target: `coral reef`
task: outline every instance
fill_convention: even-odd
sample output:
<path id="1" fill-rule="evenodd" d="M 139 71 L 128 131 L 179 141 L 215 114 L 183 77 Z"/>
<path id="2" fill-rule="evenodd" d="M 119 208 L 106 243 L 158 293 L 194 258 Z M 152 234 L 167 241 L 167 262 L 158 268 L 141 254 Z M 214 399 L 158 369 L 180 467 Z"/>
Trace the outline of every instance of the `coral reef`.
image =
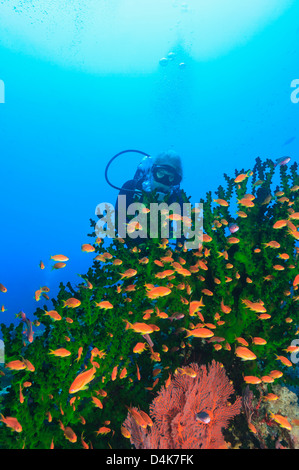
<path id="1" fill-rule="evenodd" d="M 178 375 L 174 376 L 167 388 L 163 386 L 150 406 L 150 415 L 154 422 L 148 430 L 140 426 L 133 415 L 129 412 L 128 416 L 123 425 L 130 433 L 130 440 L 136 448 L 147 449 L 212 449 L 227 448 L 221 430 L 227 426 L 229 420 L 240 412 L 241 404 L 241 397 L 237 398 L 233 404 L 227 400 L 234 391 L 233 387 L 226 375 L 222 364 L 212 361 L 212 365 L 199 367 L 196 363 L 192 363 L 186 368 L 180 368 Z"/>
<path id="2" fill-rule="evenodd" d="M 141 409 L 147 414 L 155 396 L 171 376 L 176 381 L 188 380 L 186 376 L 174 376 L 175 371 L 196 363 L 204 375 L 205 366 L 215 360 L 221 363 L 238 396 L 245 395 L 245 403 L 241 414 L 236 415 L 225 432 L 231 434 L 226 441 L 241 447 L 273 447 L 282 438 L 284 447 L 292 447 L 291 430 L 273 423 L 261 405 L 277 383 L 288 387 L 296 384 L 296 377 L 288 372 L 296 367 L 291 361 L 292 343 L 299 333 L 298 290 L 298 245 L 299 179 L 296 164 L 275 166 L 271 160 L 263 162 L 258 158 L 252 170 L 241 169 L 233 178 L 225 174 L 226 189 L 220 185 L 213 200 L 211 191 L 200 201 L 203 205 L 203 238 L 197 249 L 188 250 L 182 246 L 174 246 L 169 240 L 154 238 L 133 247 L 120 238 L 114 238 L 109 246 L 95 235 L 95 222 L 91 220 L 93 243 L 82 245 L 82 250 L 93 259 L 87 273 L 81 275 L 78 285 L 61 285 L 57 298 L 49 299 L 47 285 L 36 290 L 37 309 L 34 314 L 21 312 L 19 326 L 1 324 L 6 356 L 5 374 L 9 373 L 11 383 L 1 401 L 1 411 L 4 417 L 13 417 L 20 425 L 17 431 L 0 422 L 0 447 L 5 448 L 130 448 L 130 443 L 121 430 L 129 408 Z M 213 393 L 202 398 L 200 412 L 212 407 Z M 223 443 L 217 421 L 210 417 L 215 426 L 216 445 Z M 272 176 L 279 170 L 280 186 L 272 189 Z M 63 269 L 72 259 L 63 262 L 59 256 L 55 268 Z M 211 440 L 201 433 L 202 446 L 213 446 Z M 192 437 L 181 431 L 187 445 L 192 445 Z M 196 410 L 185 407 L 184 420 Z M 196 213 L 194 209 L 190 220 L 194 228 Z M 265 427 L 256 433 L 253 426 L 260 424 Z M 231 415 L 223 414 L 224 421 Z M 156 440 L 161 445 L 161 435 Z"/>

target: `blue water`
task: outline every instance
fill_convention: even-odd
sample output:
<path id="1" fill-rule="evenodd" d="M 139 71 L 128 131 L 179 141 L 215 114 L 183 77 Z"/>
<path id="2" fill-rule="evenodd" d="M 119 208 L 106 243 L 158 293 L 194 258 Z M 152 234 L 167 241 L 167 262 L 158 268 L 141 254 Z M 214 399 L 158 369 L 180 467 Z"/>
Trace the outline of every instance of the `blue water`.
<path id="1" fill-rule="evenodd" d="M 0 29 L 0 78 L 5 85 L 5 103 L 0 103 L 0 217 L 0 282 L 7 287 L 7 293 L 0 293 L 0 302 L 7 310 L 0 313 L 0 321 L 6 323 L 17 322 L 15 315 L 22 309 L 31 320 L 37 306 L 52 306 L 51 302 L 35 302 L 34 293 L 41 286 L 49 286 L 51 299 L 56 296 L 60 282 L 81 282 L 76 273 L 85 273 L 92 262 L 93 254 L 81 253 L 81 244 L 91 242 L 89 218 L 95 219 L 95 207 L 101 202 L 114 202 L 118 192 L 106 183 L 104 176 L 105 166 L 114 154 L 128 148 L 139 149 L 153 156 L 169 148 L 176 150 L 183 160 L 184 177 L 181 185 L 194 203 L 224 182 L 223 173 L 233 176 L 235 169 L 253 169 L 256 157 L 275 159 L 288 154 L 294 161 L 298 161 L 299 145 L 299 103 L 291 102 L 291 82 L 299 77 L 299 1 L 289 1 L 283 11 L 245 40 L 246 32 L 238 38 L 232 46 L 211 56 L 195 57 L 178 35 L 174 43 L 161 36 L 161 49 L 154 31 L 148 35 L 147 48 L 135 58 L 134 69 L 113 63 L 115 42 L 107 35 L 104 46 L 106 58 L 111 44 L 111 70 L 101 70 L 100 50 L 94 49 L 95 69 L 85 66 L 84 58 L 78 59 L 79 67 L 68 62 L 66 51 L 64 60 L 54 54 L 41 55 L 35 43 L 22 43 L 22 38 L 12 35 L 7 43 L 9 27 Z M 114 184 L 121 185 L 134 175 L 140 157 L 134 154 L 121 157 L 112 165 L 109 175 Z M 51 271 L 50 256 L 60 253 L 70 258 L 65 269 Z M 22 2 L 1 2 L 0 9 L 11 7 L 11 14 L 22 18 L 22 9 L 17 14 L 12 7 Z M 164 66 L 158 62 L 170 52 L 176 52 L 175 59 Z M 46 264 L 46 270 L 39 270 L 40 259 Z M 134 39 L 135 23 L 132 17 L 131 33 Z M 154 67 L 146 67 L 147 55 Z M 49 44 L 56 39 L 47 32 Z M 135 39 L 137 48 L 140 32 L 138 28 Z M 109 12 L 107 22 L 113 14 L 113 5 Z M 182 11 L 182 15 L 192 15 L 192 11 Z M 209 31 L 216 37 L 220 30 Z M 155 39 L 154 49 L 151 53 L 151 43 Z M 178 67 L 182 61 L 186 67 Z"/>

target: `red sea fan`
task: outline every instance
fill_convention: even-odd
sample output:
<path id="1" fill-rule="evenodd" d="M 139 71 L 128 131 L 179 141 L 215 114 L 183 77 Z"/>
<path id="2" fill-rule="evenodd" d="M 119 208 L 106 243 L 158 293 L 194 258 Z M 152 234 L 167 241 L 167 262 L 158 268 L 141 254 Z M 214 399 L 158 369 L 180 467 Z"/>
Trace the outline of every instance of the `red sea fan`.
<path id="1" fill-rule="evenodd" d="M 164 385 L 150 406 L 150 415 L 154 423 L 151 427 L 142 427 L 137 424 L 130 412 L 123 425 L 130 431 L 132 444 L 138 449 L 218 449 L 227 447 L 222 434 L 222 428 L 226 428 L 230 419 L 239 414 L 242 403 L 240 396 L 232 405 L 228 400 L 234 389 L 225 372 L 223 365 L 214 361 L 207 368 L 203 364 L 200 368 L 195 362 L 188 366 L 196 372 L 196 378 L 184 373 L 174 376 L 166 389 Z"/>

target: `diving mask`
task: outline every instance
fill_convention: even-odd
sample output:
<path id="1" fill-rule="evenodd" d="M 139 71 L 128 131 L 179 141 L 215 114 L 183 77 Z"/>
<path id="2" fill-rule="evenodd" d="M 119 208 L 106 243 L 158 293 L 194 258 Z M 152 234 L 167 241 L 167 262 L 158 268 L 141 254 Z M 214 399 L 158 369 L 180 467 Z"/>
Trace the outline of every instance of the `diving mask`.
<path id="1" fill-rule="evenodd" d="M 181 181 L 181 176 L 176 172 L 174 168 L 168 165 L 153 165 L 152 170 L 153 177 L 155 181 L 166 186 L 174 186 L 178 185 Z"/>

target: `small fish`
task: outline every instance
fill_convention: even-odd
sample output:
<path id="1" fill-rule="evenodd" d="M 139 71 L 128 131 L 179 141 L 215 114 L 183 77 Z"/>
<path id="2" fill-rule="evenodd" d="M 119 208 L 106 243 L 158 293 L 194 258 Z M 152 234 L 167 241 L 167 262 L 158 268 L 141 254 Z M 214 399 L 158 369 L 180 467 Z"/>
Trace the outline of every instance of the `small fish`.
<path id="1" fill-rule="evenodd" d="M 101 401 L 96 397 L 92 396 L 92 401 L 93 401 L 97 408 L 102 409 L 103 409 L 103 405 Z"/>
<path id="2" fill-rule="evenodd" d="M 66 263 L 61 262 L 57 262 L 59 263 L 56 263 L 53 265 L 52 270 L 55 269 L 60 269 L 65 267 L 66 265 Z"/>
<path id="3" fill-rule="evenodd" d="M 252 433 L 257 434 L 257 432 L 256 428 L 252 423 L 248 423 L 248 426 L 251 432 L 254 432 Z"/>
<path id="4" fill-rule="evenodd" d="M 271 315 L 264 313 L 263 313 L 257 317 L 258 319 L 262 320 L 266 320 L 271 318 Z"/>
<path id="5" fill-rule="evenodd" d="M 277 379 L 283 376 L 283 373 L 282 372 L 277 370 L 274 370 L 270 372 L 269 375 L 275 379 Z"/>
<path id="6" fill-rule="evenodd" d="M 280 398 L 278 397 L 280 396 L 276 396 L 278 395 L 271 393 L 269 393 L 263 397 L 265 399 L 263 400 L 270 401 L 275 401 Z"/>
<path id="7" fill-rule="evenodd" d="M 255 376 L 244 376 L 244 381 L 249 384 L 259 384 L 263 381 L 261 379 Z"/>
<path id="8" fill-rule="evenodd" d="M 229 206 L 229 204 L 226 200 L 222 199 L 213 199 L 213 202 L 215 202 L 222 206 L 227 207 Z"/>
<path id="9" fill-rule="evenodd" d="M 91 369 L 86 370 L 78 375 L 75 379 L 71 385 L 69 389 L 69 393 L 75 393 L 81 390 L 87 389 L 86 385 L 93 380 L 96 372 L 96 368 L 92 367 Z"/>
<path id="10" fill-rule="evenodd" d="M 137 424 L 143 428 L 145 428 L 147 427 L 147 423 L 137 410 L 137 408 L 131 408 L 127 407 L 130 413 L 134 419 Z"/>
<path id="11" fill-rule="evenodd" d="M 240 242 L 240 240 L 238 238 L 234 237 L 229 237 L 227 240 L 228 243 L 231 244 L 236 244 Z"/>
<path id="12" fill-rule="evenodd" d="M 201 423 L 208 424 L 211 420 L 209 414 L 203 411 L 196 413 L 195 417 L 196 421 L 200 422 Z"/>
<path id="13" fill-rule="evenodd" d="M 260 337 L 253 337 L 252 339 L 252 343 L 256 345 L 263 345 L 267 344 L 267 341 L 264 339 Z"/>
<path id="14" fill-rule="evenodd" d="M 22 431 L 22 427 L 20 423 L 18 422 L 17 418 L 11 417 L 4 417 L 3 414 L 0 414 L 1 417 L 0 420 L 1 421 L 8 427 L 12 428 L 13 430 L 17 432 L 21 432 Z"/>
<path id="15" fill-rule="evenodd" d="M 122 425 L 121 428 L 121 434 L 126 438 L 130 438 L 131 436 L 131 434 L 127 428 Z"/>
<path id="16" fill-rule="evenodd" d="M 283 356 L 278 356 L 277 354 L 276 359 L 276 360 L 280 360 L 282 363 L 288 367 L 292 367 L 293 364 L 285 357 Z"/>
<path id="17" fill-rule="evenodd" d="M 145 323 L 135 322 L 137 323 L 131 324 L 131 323 L 127 321 L 127 325 L 126 329 L 130 329 L 129 328 L 138 333 L 145 334 L 150 334 L 154 331 L 153 327 Z"/>
<path id="18" fill-rule="evenodd" d="M 123 273 L 118 273 L 121 275 L 121 279 L 128 278 L 135 276 L 137 274 L 137 270 L 131 268 L 127 270 Z"/>
<path id="19" fill-rule="evenodd" d="M 2 284 L 0 282 L 0 290 L 2 293 L 6 293 L 7 292 L 7 288 Z"/>
<path id="20" fill-rule="evenodd" d="M 223 298 L 220 305 L 220 307 L 223 313 L 227 314 L 231 312 L 231 308 L 228 306 L 224 305 Z"/>
<path id="21" fill-rule="evenodd" d="M 280 248 L 280 244 L 274 240 L 271 240 L 271 241 L 267 243 L 263 243 L 263 245 L 266 247 L 264 248 L 269 247 L 277 249 Z"/>
<path id="22" fill-rule="evenodd" d="M 234 233 L 238 231 L 239 230 L 239 226 L 235 223 L 231 223 L 229 226 L 229 229 L 230 233 Z"/>
<path id="23" fill-rule="evenodd" d="M 169 316 L 169 320 L 172 322 L 174 320 L 178 320 L 183 319 L 185 315 L 184 314 L 179 312 L 175 312 L 170 318 Z"/>
<path id="24" fill-rule="evenodd" d="M 253 186 L 259 186 L 263 184 L 265 182 L 262 180 L 257 180 L 254 184 L 253 182 Z"/>
<path id="25" fill-rule="evenodd" d="M 238 337 L 234 339 L 236 340 L 236 341 L 244 346 L 248 346 L 249 345 L 248 343 L 245 339 L 241 337 Z"/>
<path id="26" fill-rule="evenodd" d="M 81 251 L 84 252 L 93 252 L 95 251 L 95 247 L 91 246 L 93 245 L 87 244 L 83 244 L 81 247 Z"/>
<path id="27" fill-rule="evenodd" d="M 140 372 L 137 362 L 136 365 L 136 372 L 137 378 L 140 382 L 141 378 Z"/>
<path id="28" fill-rule="evenodd" d="M 207 328 L 195 328 L 194 330 L 190 330 L 186 329 L 187 333 L 187 334 L 186 338 L 192 336 L 199 338 L 209 338 L 215 335 L 214 334 L 214 333 Z"/>
<path id="29" fill-rule="evenodd" d="M 245 198 L 239 199 L 241 200 L 237 199 L 238 203 L 239 204 L 246 207 L 254 207 L 255 204 L 250 200 L 244 197 Z"/>
<path id="30" fill-rule="evenodd" d="M 244 361 L 250 360 L 254 360 L 256 359 L 256 355 L 246 347 L 237 347 L 235 353 L 238 357 L 239 357 Z"/>
<path id="31" fill-rule="evenodd" d="M 62 319 L 61 315 L 55 310 L 50 310 L 52 311 L 45 311 L 45 314 L 43 315 L 50 316 L 54 321 L 58 321 Z"/>
<path id="32" fill-rule="evenodd" d="M 98 431 L 96 431 L 96 434 L 99 435 L 99 434 L 104 435 L 110 432 L 111 430 L 110 428 L 103 426 L 104 427 L 100 427 Z"/>
<path id="33" fill-rule="evenodd" d="M 158 286 L 160 287 L 155 287 L 148 291 L 146 295 L 151 299 L 156 299 L 156 298 L 165 296 L 170 294 L 172 290 L 167 287 L 163 286 Z"/>
<path id="34" fill-rule="evenodd" d="M 60 348 L 55 350 L 50 350 L 49 354 L 56 355 L 54 356 L 61 357 L 66 357 L 71 355 L 71 352 L 64 348 Z"/>
<path id="35" fill-rule="evenodd" d="M 81 305 L 81 301 L 73 297 L 66 300 L 67 301 L 63 300 L 64 306 L 63 304 L 63 308 L 66 307 L 71 308 L 75 308 Z"/>
<path id="36" fill-rule="evenodd" d="M 127 375 L 127 370 L 125 366 L 121 371 L 119 377 L 121 379 L 125 378 Z"/>
<path id="37" fill-rule="evenodd" d="M 21 370 L 26 369 L 26 365 L 23 361 L 17 360 L 13 361 L 11 361 L 6 364 L 5 367 L 10 369 L 13 370 Z"/>
<path id="38" fill-rule="evenodd" d="M 64 430 L 64 434 L 66 438 L 67 439 L 71 442 L 73 443 L 77 442 L 77 437 L 72 428 L 68 427 L 67 426 Z"/>
<path id="39" fill-rule="evenodd" d="M 273 226 L 274 229 L 279 229 L 284 227 L 288 225 L 287 224 L 288 221 L 284 219 L 277 221 Z"/>
<path id="40" fill-rule="evenodd" d="M 64 262 L 69 260 L 69 258 L 63 255 L 53 255 L 55 256 L 51 256 L 50 259 L 51 259 L 58 262 Z"/>
<path id="41" fill-rule="evenodd" d="M 281 165 L 286 165 L 291 159 L 290 157 L 286 156 L 282 157 L 281 157 L 275 160 L 277 162 L 274 164 L 274 168 L 278 165 L 283 166 Z"/>
<path id="42" fill-rule="evenodd" d="M 297 274 L 294 279 L 293 284 L 293 285 L 295 288 L 298 284 L 299 286 L 299 274 Z"/>
<path id="43" fill-rule="evenodd" d="M 290 431 L 292 428 L 291 424 L 288 422 L 287 418 L 286 418 L 279 414 L 274 414 L 271 412 L 270 411 L 270 415 L 273 420 L 278 423 L 281 427 L 286 429 Z"/>
<path id="44" fill-rule="evenodd" d="M 149 416 L 148 414 L 141 410 L 139 410 L 139 413 L 140 415 L 144 420 L 147 424 L 147 426 L 153 426 L 153 422 Z"/>
<path id="45" fill-rule="evenodd" d="M 108 301 L 102 301 L 100 302 L 95 302 L 95 305 L 100 308 L 105 309 L 112 309 L 113 307 L 113 305 Z"/>

